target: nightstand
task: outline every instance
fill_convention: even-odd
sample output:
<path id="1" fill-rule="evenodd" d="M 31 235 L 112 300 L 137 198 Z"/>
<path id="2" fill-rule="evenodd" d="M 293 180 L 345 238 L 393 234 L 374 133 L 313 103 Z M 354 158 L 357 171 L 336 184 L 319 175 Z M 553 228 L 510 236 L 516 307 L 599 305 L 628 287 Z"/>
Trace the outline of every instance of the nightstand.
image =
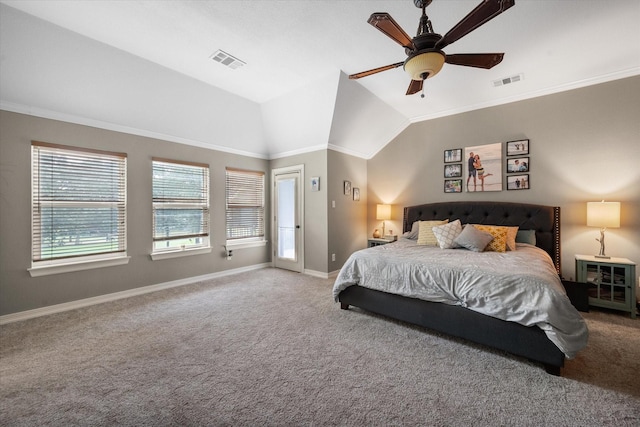
<path id="1" fill-rule="evenodd" d="M 589 305 L 613 309 L 630 313 L 631 318 L 636 318 L 635 270 L 636 264 L 628 259 L 624 258 L 600 258 L 588 255 L 575 255 L 577 282 L 586 283 L 588 287 Z"/>
<path id="2" fill-rule="evenodd" d="M 383 238 L 368 238 L 368 246 L 369 248 L 386 244 L 391 243 L 397 240 L 397 236 L 386 236 Z"/>

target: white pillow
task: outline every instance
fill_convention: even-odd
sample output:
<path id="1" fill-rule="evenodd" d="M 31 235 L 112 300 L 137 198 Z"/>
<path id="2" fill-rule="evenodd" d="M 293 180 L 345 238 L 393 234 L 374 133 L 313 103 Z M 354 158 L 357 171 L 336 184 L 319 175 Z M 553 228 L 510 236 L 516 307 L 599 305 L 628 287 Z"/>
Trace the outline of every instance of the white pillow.
<path id="1" fill-rule="evenodd" d="M 450 249 L 460 247 L 454 241 L 462 231 L 462 226 L 460 220 L 456 220 L 450 223 L 438 226 L 432 227 L 432 230 L 437 240 L 438 244 L 441 249 Z"/>
<path id="2" fill-rule="evenodd" d="M 434 234 L 433 235 L 432 227 L 448 223 L 448 219 L 444 220 L 419 221 L 419 233 L 417 243 L 417 245 L 436 246 L 438 243 Z"/>

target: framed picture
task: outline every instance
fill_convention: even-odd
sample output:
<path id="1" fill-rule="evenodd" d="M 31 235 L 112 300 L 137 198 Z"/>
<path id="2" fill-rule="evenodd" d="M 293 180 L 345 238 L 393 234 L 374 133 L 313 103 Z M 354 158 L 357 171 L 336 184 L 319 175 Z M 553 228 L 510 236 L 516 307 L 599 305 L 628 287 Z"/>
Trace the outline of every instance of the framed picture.
<path id="1" fill-rule="evenodd" d="M 507 175 L 507 190 L 524 190 L 530 188 L 529 174 L 522 174 L 518 175 Z"/>
<path id="2" fill-rule="evenodd" d="M 359 188 L 353 188 L 353 200 L 355 201 L 359 201 L 360 199 L 360 193 Z"/>
<path id="3" fill-rule="evenodd" d="M 523 140 L 511 141 L 507 142 L 507 156 L 514 156 L 529 155 L 529 142 L 528 138 Z"/>
<path id="4" fill-rule="evenodd" d="M 503 163 L 502 153 L 503 147 L 503 143 L 495 143 L 493 144 L 465 147 L 466 167 L 466 174 L 464 174 L 467 192 L 488 191 L 502 191 L 503 183 L 502 173 Z"/>
<path id="5" fill-rule="evenodd" d="M 520 157 L 516 158 L 507 158 L 507 173 L 516 173 L 529 172 L 529 157 Z"/>
<path id="6" fill-rule="evenodd" d="M 346 180 L 343 182 L 344 190 L 344 195 L 348 195 L 347 196 L 351 195 L 351 182 Z"/>
<path id="7" fill-rule="evenodd" d="M 447 193 L 461 193 L 462 191 L 462 179 L 449 179 L 444 181 L 444 192 Z"/>
<path id="8" fill-rule="evenodd" d="M 313 191 L 315 192 L 320 190 L 320 178 L 318 177 L 312 177 L 310 181 L 311 187 L 311 191 Z"/>
<path id="9" fill-rule="evenodd" d="M 449 164 L 444 166 L 444 176 L 445 178 L 449 178 L 462 177 L 462 164 Z"/>
<path id="10" fill-rule="evenodd" d="M 461 162 L 462 160 L 462 149 L 452 149 L 448 150 L 444 150 L 444 163 L 450 163 Z"/>

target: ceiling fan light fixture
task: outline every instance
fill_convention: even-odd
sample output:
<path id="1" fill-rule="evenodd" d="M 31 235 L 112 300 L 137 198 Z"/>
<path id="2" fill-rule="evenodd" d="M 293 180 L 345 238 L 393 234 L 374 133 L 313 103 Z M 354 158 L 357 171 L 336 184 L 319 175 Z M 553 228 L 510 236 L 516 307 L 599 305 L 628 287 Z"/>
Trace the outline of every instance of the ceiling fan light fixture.
<path id="1" fill-rule="evenodd" d="M 445 60 L 445 55 L 439 51 L 431 51 L 420 53 L 407 59 L 404 65 L 404 69 L 413 80 L 423 80 L 435 76 L 443 67 Z"/>

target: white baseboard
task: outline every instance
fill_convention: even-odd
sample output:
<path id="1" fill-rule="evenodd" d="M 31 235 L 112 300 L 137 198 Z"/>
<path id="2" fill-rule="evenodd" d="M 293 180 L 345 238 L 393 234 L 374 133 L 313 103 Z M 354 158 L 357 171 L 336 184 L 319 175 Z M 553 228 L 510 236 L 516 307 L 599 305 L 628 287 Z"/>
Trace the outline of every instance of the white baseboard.
<path id="1" fill-rule="evenodd" d="M 38 317 L 62 312 L 130 297 L 195 283 L 201 281 L 208 280 L 254 270 L 270 267 L 270 263 L 263 263 L 245 267 L 177 280 L 108 294 L 44 307 L 0 316 L 0 325 L 34 318 Z"/>
<path id="2" fill-rule="evenodd" d="M 339 272 L 339 270 L 327 273 L 313 270 L 305 269 L 304 274 L 324 279 L 332 279 L 336 277 Z"/>

